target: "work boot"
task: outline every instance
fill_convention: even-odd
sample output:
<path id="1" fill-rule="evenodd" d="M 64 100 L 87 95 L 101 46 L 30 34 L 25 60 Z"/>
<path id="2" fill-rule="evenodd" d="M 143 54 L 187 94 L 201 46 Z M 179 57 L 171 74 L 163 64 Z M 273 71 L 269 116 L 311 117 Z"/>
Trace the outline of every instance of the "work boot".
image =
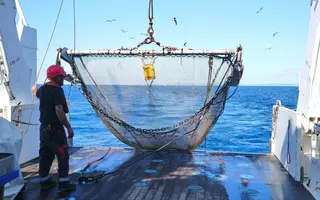
<path id="1" fill-rule="evenodd" d="M 69 181 L 62 181 L 64 182 L 59 182 L 59 187 L 60 191 L 64 191 L 77 189 L 76 188 L 76 184 L 69 183 L 71 182 Z"/>
<path id="2" fill-rule="evenodd" d="M 44 181 L 42 181 L 40 182 L 41 190 L 47 190 L 51 188 L 56 186 L 56 182 L 54 181 L 50 178 Z"/>

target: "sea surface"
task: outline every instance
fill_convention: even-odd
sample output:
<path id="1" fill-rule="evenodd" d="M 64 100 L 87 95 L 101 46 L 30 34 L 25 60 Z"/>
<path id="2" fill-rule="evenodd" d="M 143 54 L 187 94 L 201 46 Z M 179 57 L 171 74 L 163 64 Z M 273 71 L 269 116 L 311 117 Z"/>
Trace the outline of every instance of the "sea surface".
<path id="1" fill-rule="evenodd" d="M 258 153 L 269 153 L 269 140 L 271 135 L 272 109 L 277 100 L 281 100 L 282 104 L 291 109 L 295 109 L 297 104 L 298 92 L 298 87 L 290 86 L 240 86 L 234 95 L 227 102 L 223 113 L 216 124 L 212 129 L 207 138 L 206 150 L 219 151 L 245 152 Z M 120 141 L 104 126 L 78 88 L 73 86 L 70 91 L 70 86 L 65 85 L 64 88 L 70 107 L 70 116 L 71 124 L 75 132 L 74 142 L 74 146 L 97 146 L 120 147 L 128 147 Z M 185 119 L 185 116 L 192 112 L 183 105 L 183 100 L 187 98 L 189 94 L 178 88 L 175 93 L 176 101 L 168 101 L 165 95 L 157 95 L 156 98 L 163 108 L 175 107 L 174 115 L 179 117 L 175 120 Z M 141 119 L 143 116 L 138 112 L 146 108 L 146 104 L 139 105 L 139 96 L 136 91 L 131 91 L 130 97 L 131 104 L 122 106 L 124 112 L 131 116 L 127 119 L 131 124 L 145 128 L 148 127 L 148 123 Z M 154 127 L 160 127 L 168 123 L 168 117 L 165 114 L 161 114 L 161 110 L 154 107 L 158 120 L 152 123 Z M 203 101 L 195 100 L 196 105 L 195 109 L 199 108 L 203 105 Z M 204 142 L 198 147 L 199 151 L 204 149 Z M 229 94 L 233 93 L 234 88 L 230 88 Z M 124 93 L 130 93 L 128 89 Z"/>

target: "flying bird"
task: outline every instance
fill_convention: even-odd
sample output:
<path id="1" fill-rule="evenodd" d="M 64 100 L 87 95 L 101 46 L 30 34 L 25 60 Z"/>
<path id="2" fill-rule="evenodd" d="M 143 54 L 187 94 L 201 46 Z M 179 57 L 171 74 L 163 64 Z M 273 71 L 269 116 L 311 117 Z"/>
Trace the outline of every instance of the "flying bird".
<path id="1" fill-rule="evenodd" d="M 113 20 L 106 20 L 106 22 L 112 22 L 117 20 L 115 19 L 111 19 Z"/>
<path id="2" fill-rule="evenodd" d="M 135 39 L 135 37 L 131 37 L 128 39 Z"/>
<path id="3" fill-rule="evenodd" d="M 274 34 L 273 32 L 273 37 L 275 37 L 278 33 L 279 35 L 279 32 L 275 32 Z"/>
<path id="4" fill-rule="evenodd" d="M 187 43 L 186 41 L 184 44 L 184 47 L 186 47 Z"/>
<path id="5" fill-rule="evenodd" d="M 174 16 L 173 20 L 175 23 L 175 25 L 177 25 L 177 21 L 175 17 Z"/>
<path id="6" fill-rule="evenodd" d="M 255 13 L 258 14 L 263 10 L 263 7 L 262 7 Z"/>
<path id="7" fill-rule="evenodd" d="M 144 33 L 140 33 L 140 35 L 148 36 L 148 34 Z"/>
<path id="8" fill-rule="evenodd" d="M 120 30 L 124 33 L 129 32 L 122 29 Z"/>
<path id="9" fill-rule="evenodd" d="M 273 48 L 271 47 L 267 47 L 269 48 L 265 48 L 264 50 L 271 50 Z"/>

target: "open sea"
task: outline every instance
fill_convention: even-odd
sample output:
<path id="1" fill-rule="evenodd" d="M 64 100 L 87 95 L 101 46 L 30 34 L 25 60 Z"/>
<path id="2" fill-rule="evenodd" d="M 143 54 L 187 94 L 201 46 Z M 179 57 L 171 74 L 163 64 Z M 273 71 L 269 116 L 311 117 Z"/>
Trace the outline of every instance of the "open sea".
<path id="1" fill-rule="evenodd" d="M 235 94 L 226 103 L 224 112 L 216 124 L 212 129 L 207 138 L 207 150 L 216 151 L 248 152 L 255 153 L 269 153 L 269 140 L 271 135 L 272 117 L 272 108 L 278 99 L 283 103 L 281 104 L 291 109 L 295 109 L 297 104 L 298 92 L 298 87 L 290 86 L 240 86 Z M 97 146 L 120 147 L 128 147 L 120 141 L 104 126 L 78 88 L 74 86 L 72 87 L 69 95 L 69 90 L 70 86 L 65 85 L 64 87 L 67 98 L 69 96 L 70 116 L 71 124 L 75 132 L 75 136 L 73 142 L 74 146 Z M 181 93 L 177 92 L 176 99 L 182 99 L 186 97 Z M 198 147 L 199 151 L 204 149 L 204 143 Z M 140 122 L 139 116 L 132 118 Z M 139 106 L 131 109 L 134 110 L 140 110 Z M 234 92 L 231 88 L 229 93 Z M 181 113 L 175 113 L 177 116 Z M 161 116 L 165 119 L 166 116 Z"/>

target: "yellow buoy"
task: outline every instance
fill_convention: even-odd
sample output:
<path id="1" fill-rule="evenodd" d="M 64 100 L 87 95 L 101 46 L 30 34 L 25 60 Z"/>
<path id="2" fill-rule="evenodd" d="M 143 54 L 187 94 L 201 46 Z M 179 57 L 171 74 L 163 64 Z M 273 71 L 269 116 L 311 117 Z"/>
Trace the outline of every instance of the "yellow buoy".
<path id="1" fill-rule="evenodd" d="M 145 80 L 154 80 L 155 78 L 155 70 L 153 64 L 144 64 L 144 66 L 143 67 Z"/>

